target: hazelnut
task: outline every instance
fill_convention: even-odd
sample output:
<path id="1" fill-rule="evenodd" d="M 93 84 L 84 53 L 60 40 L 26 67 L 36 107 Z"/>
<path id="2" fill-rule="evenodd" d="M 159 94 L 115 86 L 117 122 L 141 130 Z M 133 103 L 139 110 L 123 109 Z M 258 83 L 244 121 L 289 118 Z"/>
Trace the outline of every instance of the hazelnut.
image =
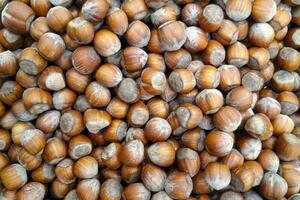
<path id="1" fill-rule="evenodd" d="M 46 143 L 46 139 L 44 133 L 38 129 L 28 129 L 24 131 L 25 132 L 21 135 L 20 142 L 20 143 L 24 149 L 28 151 L 30 154 L 35 155 L 41 151 L 45 147 Z"/>
<path id="2" fill-rule="evenodd" d="M 253 186 L 251 187 L 254 187 L 260 185 L 262 179 L 264 174 L 264 171 L 262 167 L 258 162 L 254 161 L 248 161 L 244 162 L 244 163 L 243 167 L 247 169 L 247 171 L 252 171 L 255 179 L 254 180 Z"/>
<path id="3" fill-rule="evenodd" d="M 55 174 L 60 182 L 67 184 L 73 183 L 74 182 L 76 178 L 73 172 L 74 164 L 74 163 L 71 159 L 67 158 L 66 158 L 59 162 L 55 168 Z"/>
<path id="4" fill-rule="evenodd" d="M 109 2 L 106 0 L 99 0 L 101 1 L 95 0 L 88 0 L 90 1 L 85 1 L 85 2 L 82 6 L 81 11 L 84 19 L 85 19 L 93 23 L 97 23 L 102 21 L 105 17 L 109 8 Z"/>
<path id="5" fill-rule="evenodd" d="M 95 35 L 93 43 L 94 47 L 98 53 L 102 56 L 106 57 L 111 56 L 115 54 L 119 51 L 121 47 L 121 43 L 117 35 L 113 32 L 107 29 L 102 29 L 95 33 Z"/>
<path id="6" fill-rule="evenodd" d="M 226 165 L 231 169 L 232 169 L 242 166 L 244 162 L 244 158 L 242 154 L 237 150 L 236 149 L 232 149 L 226 156 L 222 157 L 220 161 Z"/>
<path id="7" fill-rule="evenodd" d="M 32 75 L 30 75 L 24 72 L 23 70 L 19 69 L 16 75 L 16 79 L 17 83 L 19 83 L 22 87 L 26 88 L 37 87 L 38 83 L 37 85 L 37 77 Z"/>
<path id="8" fill-rule="evenodd" d="M 236 67 L 233 65 L 223 65 L 219 67 L 218 70 L 220 73 L 220 82 L 218 87 L 223 91 L 228 91 L 235 87 L 239 86 L 241 83 L 241 76 L 240 72 L 237 67 Z"/>
<path id="9" fill-rule="evenodd" d="M 300 55 L 298 51 L 290 47 L 283 47 L 279 52 L 277 58 L 277 64 L 284 70 L 290 71 L 294 71 L 298 69 L 300 65 Z"/>
<path id="10" fill-rule="evenodd" d="M 249 39 L 252 44 L 259 47 L 267 47 L 273 40 L 275 36 L 275 34 L 274 30 L 271 25 L 270 25 L 267 23 L 255 23 L 250 27 L 249 32 Z"/>
<path id="11" fill-rule="evenodd" d="M 208 151 L 204 150 L 199 153 L 199 154 L 201 162 L 201 169 L 205 169 L 208 164 L 212 162 L 216 162 L 218 159 L 219 158 L 208 153 Z"/>
<path id="12" fill-rule="evenodd" d="M 169 138 L 170 134 L 171 136 L 172 129 L 167 120 L 157 117 L 152 117 L 146 124 L 144 130 L 145 138 L 146 136 L 147 140 L 154 142 L 160 141 L 164 141 Z"/>
<path id="13" fill-rule="evenodd" d="M 233 185 L 233 187 L 239 191 L 244 192 L 249 191 L 252 187 L 255 180 L 253 172 L 245 167 L 238 167 L 234 169 L 233 169 L 231 173 L 231 185 Z"/>
<path id="14" fill-rule="evenodd" d="M 277 11 L 275 15 L 270 22 L 270 25 L 275 29 L 273 30 L 277 31 L 283 28 L 288 25 L 291 21 L 292 20 L 292 16 L 291 12 L 290 12 L 286 9 L 282 8 L 278 6 Z"/>
<path id="15" fill-rule="evenodd" d="M 265 114 L 270 120 L 272 120 L 278 116 L 280 114 L 281 110 L 281 106 L 279 102 L 275 99 L 271 97 L 264 97 L 260 99 L 259 99 L 257 103 L 256 104 L 255 109 L 257 112 Z"/>
<path id="16" fill-rule="evenodd" d="M 68 87 L 74 91 L 79 93 L 83 93 L 91 81 L 91 76 L 89 75 L 85 75 L 80 73 L 76 70 L 74 68 L 70 68 L 72 69 L 67 70 L 65 74 L 65 80 Z"/>
<path id="17" fill-rule="evenodd" d="M 208 32 L 213 32 L 217 30 L 221 25 L 222 22 L 224 18 L 224 14 L 223 11 L 221 7 L 215 4 L 210 4 L 204 7 L 202 12 L 199 16 L 199 24 L 201 28 Z"/>
<path id="18" fill-rule="evenodd" d="M 127 130 L 125 141 L 126 141 L 126 142 L 137 139 L 140 140 L 145 146 L 148 142 L 147 139 L 146 139 L 144 134 L 144 130 L 140 128 L 132 128 L 132 127 Z"/>
<path id="19" fill-rule="evenodd" d="M 193 179 L 193 192 L 197 194 L 207 194 L 211 192 L 212 190 L 212 188 L 208 184 L 205 179 L 204 174 L 204 172 L 203 171 L 199 171 L 193 178 L 192 181 Z"/>
<path id="20" fill-rule="evenodd" d="M 244 44 L 239 42 L 235 42 L 234 44 L 230 45 L 227 49 L 226 55 L 227 59 L 227 62 L 232 65 L 239 67 L 241 67 L 245 65 L 249 62 L 249 53 L 247 48 Z M 234 0 L 230 0 L 232 1 Z M 247 1 L 249 0 L 245 0 Z"/>
<path id="21" fill-rule="evenodd" d="M 283 198 L 287 192 L 288 186 L 287 187 L 287 182 L 282 177 L 277 174 L 273 172 L 266 172 L 264 176 L 260 185 L 260 192 L 263 196 L 264 197 L 268 199 L 276 199 Z"/>
<path id="22" fill-rule="evenodd" d="M 47 61 L 42 57 L 41 57 L 36 49 L 32 47 L 30 47 L 25 49 L 21 52 L 21 54 L 19 60 L 19 65 L 22 70 L 26 73 L 30 75 L 36 75 L 41 72 L 45 69 L 47 65 Z"/>
<path id="23" fill-rule="evenodd" d="M 289 196 L 296 193 L 299 189 L 298 187 L 298 183 L 297 181 L 299 177 L 299 167 L 296 162 L 283 162 L 280 164 L 279 175 L 281 176 L 285 179 L 288 185 L 288 190 L 286 195 Z"/>
<path id="24" fill-rule="evenodd" d="M 104 130 L 104 134 L 103 136 L 106 141 L 113 142 L 120 142 L 125 138 L 127 130 L 127 123 L 121 120 L 115 119 L 113 119 L 110 125 Z"/>
<path id="25" fill-rule="evenodd" d="M 43 200 L 46 195 L 46 187 L 42 183 L 36 182 L 27 182 L 17 193 L 17 199 L 30 199 L 32 198 L 38 200 Z"/>
<path id="26" fill-rule="evenodd" d="M 1 124 L 2 128 L 7 129 L 11 129 L 18 121 L 18 120 L 11 111 L 7 111 L 9 112 L 6 112 L 3 116 L 0 121 L 0 126 Z"/>
<path id="27" fill-rule="evenodd" d="M 201 152 L 204 148 L 205 131 L 199 128 L 194 128 L 196 129 L 189 130 L 183 133 L 183 134 L 181 137 L 181 141 L 183 144 L 185 146 L 195 151 Z"/>
<path id="28" fill-rule="evenodd" d="M 117 95 L 120 99 L 121 100 L 127 103 L 133 103 L 137 101 L 138 101 L 140 93 L 140 92 L 135 81 L 133 79 L 129 78 L 124 78 L 120 83 L 118 86 L 117 91 Z M 129 91 L 131 92 L 128 92 Z"/>
<path id="29" fill-rule="evenodd" d="M 252 9 L 251 16 L 255 21 L 260 22 L 267 22 L 271 20 L 276 14 L 277 7 L 275 1 L 273 0 L 255 0 L 252 5 Z"/>
<path id="30" fill-rule="evenodd" d="M 279 70 L 275 72 L 271 81 L 272 90 L 273 89 L 277 91 L 291 91 L 294 89 L 295 77 L 290 72 L 283 70 Z"/>
<path id="31" fill-rule="evenodd" d="M 170 173 L 167 178 L 165 183 L 165 187 L 164 187 L 166 192 L 171 198 L 178 199 L 185 199 L 189 197 L 192 191 L 193 187 L 192 179 L 191 178 L 187 173 L 183 172 L 175 172 L 177 171 Z"/>
<path id="32" fill-rule="evenodd" d="M 196 53 L 202 51 L 207 47 L 208 43 L 208 35 L 202 29 L 195 26 L 191 26 L 186 29 L 186 32 L 187 38 L 184 44 L 184 47 L 192 53 Z"/>
<path id="33" fill-rule="evenodd" d="M 112 179 L 108 179 L 103 182 L 100 188 L 100 199 L 104 199 L 111 200 L 121 199 L 122 192 L 123 188 L 121 184 L 118 180 L 111 178 Z"/>
<path id="34" fill-rule="evenodd" d="M 194 26 L 198 25 L 199 21 L 199 16 L 202 12 L 202 8 L 198 3 L 201 3 L 199 2 L 197 3 L 193 3 L 189 3 L 184 6 L 181 11 L 181 18 L 184 23 L 190 26 Z"/>
<path id="35" fill-rule="evenodd" d="M 8 50 L 0 53 L 0 59 L 3 61 L 0 64 L 0 76 L 1 78 L 5 77 L 9 77 L 13 76 L 17 73 L 18 69 L 18 64 L 17 59 L 13 52 L 12 52 Z"/>
<path id="36" fill-rule="evenodd" d="M 8 29 L 6 28 L 4 28 L 0 30 L 0 42 L 3 47 L 2 47 L 1 52 L 3 52 L 4 51 L 3 46 L 4 48 L 12 50 L 18 49 L 22 47 L 25 41 L 25 40 L 22 36 L 22 35 L 12 32 Z"/>
<path id="37" fill-rule="evenodd" d="M 4 8 L 1 13 L 1 20 L 3 25 L 10 30 L 17 33 L 24 34 L 28 33 L 30 28 L 30 25 L 33 20 L 35 16 L 35 12 L 33 11 L 31 7 L 30 7 L 24 3 L 19 1 L 12 1 L 14 2 L 9 2 Z"/>
<path id="38" fill-rule="evenodd" d="M 165 191 L 161 191 L 159 192 L 158 192 L 152 195 L 151 200 L 163 200 L 161 199 L 166 200 L 172 200 Z"/>
<path id="39" fill-rule="evenodd" d="M 131 183 L 138 182 L 136 181 L 140 180 L 141 176 L 141 166 L 131 166 L 133 167 L 124 165 L 121 168 L 121 176 L 122 180 L 129 184 Z"/>
<path id="40" fill-rule="evenodd" d="M 137 20 L 130 23 L 127 30 L 125 34 L 125 39 L 126 37 L 127 43 L 131 46 L 133 46 L 141 48 L 146 46 L 148 43 L 150 39 L 151 33 L 149 28 L 146 24 L 139 20 Z"/>
<path id="41" fill-rule="evenodd" d="M 84 116 L 84 122 L 86 127 L 90 133 L 97 133 L 101 130 L 110 125 L 111 121 L 112 120 L 110 115 L 107 112 L 95 109 L 89 109 L 85 111 Z"/>
<path id="42" fill-rule="evenodd" d="M 229 106 L 226 106 L 221 108 L 214 114 L 213 119 L 215 126 L 219 129 L 226 132 L 231 132 L 236 130 L 239 126 L 241 122 L 242 118 L 240 112 L 233 107 Z"/>
<path id="43" fill-rule="evenodd" d="M 72 17 L 71 13 L 67 8 L 60 6 L 56 6 L 54 7 L 49 9 L 49 10 L 46 17 L 47 20 L 47 24 L 50 28 L 56 32 L 61 32 L 65 31 L 66 28 L 69 21 L 71 21 L 73 17 Z"/>
<path id="44" fill-rule="evenodd" d="M 222 44 L 225 45 L 230 45 L 236 42 L 238 38 L 238 29 L 236 25 L 231 21 L 226 19 L 224 19 L 221 24 L 217 31 L 213 33 L 213 37 Z"/>
<path id="45" fill-rule="evenodd" d="M 76 161 L 74 165 L 73 170 L 75 176 L 81 179 L 87 179 L 92 178 L 96 176 L 98 172 L 98 163 L 94 157 L 90 156 L 85 156 Z"/>
<path id="46" fill-rule="evenodd" d="M 149 111 L 147 107 L 143 102 L 139 101 L 135 103 L 129 108 L 127 115 L 127 120 L 130 125 L 134 127 L 140 127 L 146 124 L 146 123 L 149 119 Z"/>
<path id="47" fill-rule="evenodd" d="M 299 37 L 300 32 L 299 28 L 293 28 L 289 29 L 289 30 L 287 34 L 286 39 L 287 44 L 293 48 L 298 49 L 300 48 Z"/>
<path id="48" fill-rule="evenodd" d="M 187 37 L 186 34 L 185 26 L 182 22 L 178 21 L 169 21 L 159 26 L 158 31 L 158 37 L 161 44 L 163 48 L 164 49 L 168 51 L 174 51 L 179 49 L 185 42 Z M 175 30 L 176 30 L 176 32 L 172 31 Z"/>
<path id="49" fill-rule="evenodd" d="M 261 74 L 257 71 L 253 70 L 250 70 L 244 74 L 242 78 L 242 85 L 249 90 L 253 92 L 255 92 L 259 91 L 263 88 L 264 84 L 264 79 Z"/>
<path id="50" fill-rule="evenodd" d="M 17 159 L 20 164 L 27 170 L 29 171 L 33 170 L 37 168 L 41 165 L 42 161 L 42 160 L 41 156 L 36 156 L 29 153 L 23 148 L 18 152 L 18 156 Z"/>
<path id="51" fill-rule="evenodd" d="M 232 136 L 230 134 L 220 131 L 215 130 L 217 131 L 212 131 L 208 134 L 206 136 L 204 141 L 206 150 L 212 155 L 214 156 L 221 157 L 228 155 L 232 149 L 234 144 L 234 140 Z"/>
<path id="52" fill-rule="evenodd" d="M 162 44 L 159 39 L 158 35 L 158 31 L 157 29 L 153 29 L 151 32 L 151 34 L 150 39 L 148 43 L 147 48 L 151 53 L 162 53 L 164 50 Z"/>
<path id="53" fill-rule="evenodd" d="M 30 35 L 33 39 L 38 40 L 39 40 L 41 36 L 45 33 L 50 31 L 50 27 L 48 26 L 46 17 L 37 17 L 31 24 L 30 29 Z M 47 0 L 43 0 L 43 1 L 47 1 L 48 2 Z M 37 3 L 37 0 L 33 0 L 36 1 Z M 31 6 L 33 6 L 32 3 Z M 46 12 L 45 15 L 46 16 Z"/>
<path id="54" fill-rule="evenodd" d="M 72 64 L 75 70 L 84 75 L 93 73 L 97 69 L 101 62 L 101 58 L 100 57 L 97 53 L 93 47 L 89 46 L 83 46 L 76 48 L 74 52 L 73 50 L 71 61 L 72 59 Z"/>
<path id="55" fill-rule="evenodd" d="M 100 182 L 95 178 L 91 178 L 93 179 L 86 179 L 82 180 L 77 184 L 76 189 L 76 193 L 79 199 L 86 200 L 96 200 L 99 198 L 100 188 Z M 87 192 L 88 191 L 90 192 Z"/>
<path id="56" fill-rule="evenodd" d="M 113 97 L 115 98 L 112 98 L 109 104 L 107 105 L 106 110 L 112 117 L 119 119 L 125 118 L 126 115 L 128 110 L 129 105 L 117 97 Z"/>
<path id="57" fill-rule="evenodd" d="M 122 35 L 125 33 L 128 27 L 128 18 L 126 14 L 122 9 L 115 7 L 116 8 L 111 8 L 108 12 L 106 18 L 106 22 L 109 28 L 116 34 L 121 36 Z"/>
<path id="58" fill-rule="evenodd" d="M 252 5 L 250 0 L 241 0 L 243 1 L 235 0 L 228 0 L 226 4 L 226 13 L 228 16 L 230 18 L 235 21 L 241 21 L 245 20 L 249 17 L 251 13 Z"/>
<path id="59" fill-rule="evenodd" d="M 61 110 L 72 107 L 75 102 L 76 98 L 76 93 L 68 88 L 66 88 L 59 91 L 53 93 L 53 103 L 54 107 L 58 110 Z"/>
<path id="60" fill-rule="evenodd" d="M 170 86 L 175 92 L 186 93 L 192 90 L 196 85 L 196 81 L 194 76 L 192 72 L 187 70 L 188 69 L 175 69 L 170 75 L 168 79 Z"/>
<path id="61" fill-rule="evenodd" d="M 174 20 L 176 20 L 177 16 L 176 15 L 176 11 L 173 7 L 169 6 L 164 6 L 160 8 L 159 8 L 154 12 L 150 15 L 152 24 L 158 27 L 159 26 L 166 22 Z"/>
<path id="62" fill-rule="evenodd" d="M 265 140 L 271 137 L 273 132 L 273 127 L 271 122 L 268 117 L 264 114 L 261 113 L 255 114 L 248 119 L 245 124 L 244 128 L 250 136 L 257 137 L 262 140 Z"/>
<path id="63" fill-rule="evenodd" d="M 296 112 L 299 108 L 299 101 L 297 96 L 293 93 L 288 91 L 283 91 L 285 92 L 281 92 L 277 97 L 277 99 L 281 106 L 281 113 L 286 115 L 290 115 Z"/>
<path id="64" fill-rule="evenodd" d="M 192 60 L 191 53 L 188 51 L 184 49 L 180 48 L 180 49 L 173 51 L 168 51 L 164 53 L 164 57 L 167 67 L 171 69 L 171 70 L 181 68 L 187 68 L 187 67 L 190 63 Z"/>
<path id="65" fill-rule="evenodd" d="M 217 69 L 216 67 L 209 65 L 204 65 L 204 66 L 198 69 L 195 74 L 195 77 L 198 88 L 203 89 L 210 89 L 217 88 L 220 83 L 220 73 Z"/>
<path id="66" fill-rule="evenodd" d="M 47 14 L 47 13 L 52 6 L 51 3 L 47 0 L 31 0 L 30 3 L 31 8 L 34 10 L 37 16 L 46 16 Z"/>
<path id="67" fill-rule="evenodd" d="M 80 134 L 79 135 L 72 137 L 69 142 L 68 147 L 68 154 L 72 159 L 76 160 L 88 155 L 92 152 L 92 142 L 87 136 Z"/>
<path id="68" fill-rule="evenodd" d="M 295 126 L 293 121 L 289 116 L 281 114 L 279 114 L 272 120 L 273 130 L 273 135 L 276 136 L 280 136 L 286 133 L 291 133 L 293 130 Z"/>
<path id="69" fill-rule="evenodd" d="M 239 150 L 246 160 L 254 160 L 258 157 L 260 153 L 262 148 L 262 144 L 261 140 L 247 135 L 244 135 L 239 138 L 238 138 L 237 142 L 237 146 Z"/>
<path id="70" fill-rule="evenodd" d="M 279 168 L 280 161 L 278 157 L 274 151 L 267 149 L 265 149 L 261 151 L 257 159 L 257 163 L 258 161 L 264 169 L 264 170 L 272 172 L 277 172 Z"/>
<path id="71" fill-rule="evenodd" d="M 146 188 L 153 192 L 158 192 L 164 189 L 165 183 L 167 176 L 164 170 L 150 163 L 147 163 L 143 168 L 141 172 L 141 179 L 143 182 Z"/>
<path id="72" fill-rule="evenodd" d="M 53 61 L 57 60 L 63 53 L 65 49 L 65 44 L 62 38 L 58 35 L 54 33 L 48 32 L 46 33 L 44 33 L 40 38 L 37 44 L 37 48 L 39 52 L 46 60 Z"/>
<path id="73" fill-rule="evenodd" d="M 275 143 L 275 150 L 277 155 L 281 160 L 286 161 L 290 161 L 297 160 L 299 157 L 299 153 L 297 150 L 299 147 L 300 143 L 300 139 L 296 136 L 292 134 L 288 133 L 286 133 L 277 138 L 277 139 Z"/>
<path id="74" fill-rule="evenodd" d="M 179 148 L 177 151 L 176 156 L 178 169 L 183 171 L 187 173 L 192 177 L 196 175 L 200 169 L 200 158 L 197 152 L 189 148 Z"/>
<path id="75" fill-rule="evenodd" d="M 223 189 L 229 185 L 231 180 L 231 175 L 228 166 L 221 163 L 215 162 L 211 162 L 205 167 L 204 174 L 205 181 L 209 184 L 208 185 L 214 189 L 218 190 Z"/>
<path id="76" fill-rule="evenodd" d="M 142 49 L 137 47 L 127 47 L 123 50 L 122 55 L 121 64 L 124 69 L 129 72 L 136 72 L 142 70 L 143 68 L 146 64 L 148 58 L 148 54 Z M 105 42 L 107 42 L 106 40 Z"/>
<path id="77" fill-rule="evenodd" d="M 175 150 L 171 144 L 167 142 L 156 142 L 149 147 L 147 151 L 148 156 L 151 161 L 152 162 L 157 165 L 161 167 L 166 167 L 170 166 L 174 163 L 175 159 Z"/>
<path id="78" fill-rule="evenodd" d="M 152 98 L 147 104 L 147 106 L 149 110 L 150 116 L 154 117 L 165 118 L 168 116 L 169 112 L 169 107 L 168 103 L 163 100 L 160 98 Z"/>
<path id="79" fill-rule="evenodd" d="M 0 88 L 0 99 L 3 103 L 7 105 L 11 105 L 22 97 L 23 89 L 16 81 L 5 81 Z"/>
<path id="80" fill-rule="evenodd" d="M 47 142 L 42 155 L 44 160 L 48 163 L 51 164 L 56 164 L 58 163 L 67 156 L 67 146 L 63 140 L 55 137 L 52 138 L 47 141 Z"/>
<path id="81" fill-rule="evenodd" d="M 116 65 L 110 64 L 103 64 L 97 69 L 96 74 L 96 81 L 105 87 L 109 87 L 108 88 L 117 86 L 122 80 L 123 76 L 122 72 L 121 71 Z"/>
<path id="82" fill-rule="evenodd" d="M 53 181 L 55 177 L 54 168 L 53 166 L 49 165 L 46 163 L 42 163 L 41 166 L 40 166 L 31 173 L 31 178 L 35 181 L 46 184 L 47 183 L 49 183 Z"/>
<path id="83" fill-rule="evenodd" d="M 119 155 L 121 151 L 122 147 L 122 145 L 118 143 L 111 143 L 105 147 L 102 153 L 101 157 L 104 163 L 104 165 L 110 169 L 118 169 L 121 165 L 122 164 L 119 159 Z"/>
<path id="84" fill-rule="evenodd" d="M 209 40 L 206 48 L 203 52 L 202 57 L 204 63 L 208 65 L 218 66 L 222 64 L 225 59 L 226 55 L 226 52 L 224 47 L 221 43 L 216 40 Z"/>
<path id="85" fill-rule="evenodd" d="M 2 129 L 0 129 L 0 150 L 3 151 L 8 150 L 12 143 L 12 137 L 10 132 L 6 130 Z"/>
<path id="86" fill-rule="evenodd" d="M 164 72 L 166 69 L 166 64 L 164 58 L 161 54 L 154 53 L 150 53 L 149 55 L 148 53 L 148 58 L 147 60 L 146 67 L 153 68 L 157 69 Z"/>
<path id="87" fill-rule="evenodd" d="M 65 88 L 65 80 L 63 72 L 61 68 L 56 66 L 48 66 L 40 75 L 38 80 L 38 84 L 40 88 L 53 91 L 57 91 L 62 89 Z"/>
<path id="88" fill-rule="evenodd" d="M 16 190 L 21 188 L 27 181 L 27 176 L 25 168 L 18 164 L 13 164 L 9 165 L 3 169 L 2 170 L 0 174 L 1 180 L 6 189 L 11 190 Z"/>
<path id="89" fill-rule="evenodd" d="M 196 106 L 192 104 L 188 103 L 183 103 L 185 104 L 181 104 L 176 110 L 176 115 L 181 126 L 188 129 L 192 129 L 196 127 L 202 119 L 203 115 L 201 110 Z"/>
<path id="90" fill-rule="evenodd" d="M 93 80 L 87 87 L 85 91 L 85 95 L 88 101 L 93 107 L 100 108 L 107 106 L 109 103 L 111 98 L 111 94 L 109 90 L 105 87 L 99 84 L 98 82 L 94 81 Z"/>
<path id="91" fill-rule="evenodd" d="M 220 199 L 221 200 L 226 200 L 233 199 L 240 200 L 244 199 L 241 193 L 229 190 L 230 191 L 227 191 L 221 194 Z"/>
<path id="92" fill-rule="evenodd" d="M 88 21 L 80 17 L 78 17 L 73 19 L 67 24 L 67 28 L 66 31 L 69 37 L 77 43 L 80 44 L 88 44 L 93 40 L 94 36 L 94 28 L 92 24 Z"/>
<path id="93" fill-rule="evenodd" d="M 150 199 L 151 195 L 151 192 L 141 183 L 133 183 L 131 184 L 130 184 L 126 187 L 125 187 L 123 191 L 122 196 L 123 199 L 140 200 L 146 200 Z"/>
<path id="94" fill-rule="evenodd" d="M 146 68 L 142 71 L 141 76 L 141 85 L 145 91 L 152 95 L 160 95 L 165 88 L 166 86 L 167 81 L 164 73 L 157 69 L 151 68 Z"/>
<path id="95" fill-rule="evenodd" d="M 72 1 L 70 0 L 49 0 L 52 5 L 57 6 L 69 7 L 72 3 Z"/>
<path id="96" fill-rule="evenodd" d="M 144 158 L 144 147 L 143 143 L 139 140 L 132 140 L 128 142 L 123 146 L 119 155 L 119 159 L 124 165 L 129 166 L 137 166 L 143 162 Z"/>
<path id="97" fill-rule="evenodd" d="M 121 8 L 123 10 L 124 10 L 129 19 L 129 20 L 133 21 L 134 20 L 139 20 L 144 18 L 147 14 L 148 9 L 146 4 L 144 0 L 138 0 L 134 1 L 130 0 L 126 0 L 122 3 Z"/>
<path id="98" fill-rule="evenodd" d="M 252 100 L 253 100 L 251 91 L 248 89 L 244 87 L 240 86 L 240 87 L 233 88 L 226 96 L 226 104 L 231 106 L 239 110 L 246 110 L 250 108 L 252 104 Z"/>

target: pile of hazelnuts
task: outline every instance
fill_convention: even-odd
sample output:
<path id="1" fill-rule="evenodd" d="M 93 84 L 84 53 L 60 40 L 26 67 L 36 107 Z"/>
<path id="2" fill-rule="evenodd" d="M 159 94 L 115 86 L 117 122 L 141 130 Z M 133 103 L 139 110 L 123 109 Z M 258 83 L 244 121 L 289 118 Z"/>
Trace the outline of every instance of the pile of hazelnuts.
<path id="1" fill-rule="evenodd" d="M 300 200 L 300 114 L 299 110 L 300 90 L 300 0 L 0 0 L 1 19 L 0 24 L 0 200 L 7 200 L 173 200 Z"/>

